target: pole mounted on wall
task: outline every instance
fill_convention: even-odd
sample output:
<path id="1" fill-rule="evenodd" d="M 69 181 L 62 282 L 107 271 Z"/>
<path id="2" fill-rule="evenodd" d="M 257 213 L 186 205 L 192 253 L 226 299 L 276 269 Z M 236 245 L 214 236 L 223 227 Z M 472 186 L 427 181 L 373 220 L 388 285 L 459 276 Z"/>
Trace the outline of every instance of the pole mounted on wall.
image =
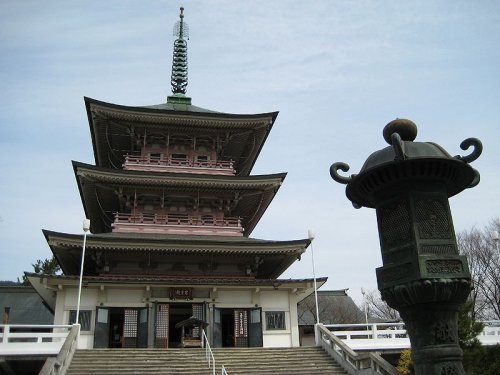
<path id="1" fill-rule="evenodd" d="M 316 311 L 316 324 L 320 324 L 319 309 L 318 300 L 317 287 L 317 283 L 315 271 L 314 251 L 313 248 L 313 240 L 315 239 L 315 235 L 313 231 L 310 228 L 308 231 L 308 237 L 311 242 L 312 267 L 314 284 L 315 303 Z"/>
<path id="2" fill-rule="evenodd" d="M 78 293 L 77 306 L 76 316 L 75 320 L 75 324 L 79 325 L 79 316 L 81 300 L 82 281 L 83 277 L 84 263 L 85 256 L 86 242 L 87 233 L 90 229 L 90 220 L 85 218 L 83 221 L 83 228 L 84 234 L 82 250 L 81 262 Z"/>

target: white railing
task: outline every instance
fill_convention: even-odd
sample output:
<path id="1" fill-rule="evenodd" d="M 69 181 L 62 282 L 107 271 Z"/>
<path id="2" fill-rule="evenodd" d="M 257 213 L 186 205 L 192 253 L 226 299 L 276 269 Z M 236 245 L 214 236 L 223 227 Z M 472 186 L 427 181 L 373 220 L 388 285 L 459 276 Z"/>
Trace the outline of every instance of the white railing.
<path id="1" fill-rule="evenodd" d="M 53 355 L 58 354 L 69 333 L 70 325 L 0 325 L 0 355 Z"/>
<path id="2" fill-rule="evenodd" d="M 323 325 L 352 349 L 361 351 L 364 350 L 368 351 L 379 350 L 400 350 L 410 348 L 410 341 L 406 330 L 403 323 L 375 323 L 371 324 L 339 324 Z M 500 320 L 486 321 L 482 322 L 485 326 L 483 330 L 477 337 L 482 345 L 493 345 L 500 344 Z"/>
<path id="3" fill-rule="evenodd" d="M 482 345 L 495 345 L 500 344 L 500 320 L 492 320 L 490 321 L 483 321 L 484 327 L 483 331 L 477 336 Z"/>
<path id="4" fill-rule="evenodd" d="M 228 374 L 223 364 L 221 370 L 221 375 L 228 375 Z"/>
<path id="5" fill-rule="evenodd" d="M 404 323 L 375 323 L 371 324 L 337 324 L 325 325 L 333 334 L 339 338 L 353 350 L 398 350 L 410 348 L 410 341 L 407 332 L 404 327 Z"/>
<path id="6" fill-rule="evenodd" d="M 215 365 L 215 359 L 211 348 L 208 339 L 206 335 L 205 330 L 202 330 L 202 345 L 205 349 L 205 359 L 207 360 L 209 369 L 212 368 L 212 374 L 215 375 L 215 370 L 216 372 Z"/>
<path id="7" fill-rule="evenodd" d="M 80 325 L 76 324 L 72 326 L 71 330 L 64 343 L 57 357 L 49 357 L 46 361 L 44 365 L 38 375 L 65 375 L 68 369 L 78 344 L 79 333 L 80 329 Z"/>
<path id="8" fill-rule="evenodd" d="M 401 375 L 393 366 L 383 359 L 380 355 L 372 353 L 357 353 L 353 350 L 341 339 L 335 335 L 327 328 L 321 324 L 316 324 L 315 328 L 317 340 L 317 345 L 323 347 L 327 353 L 331 356 L 351 375 Z"/>

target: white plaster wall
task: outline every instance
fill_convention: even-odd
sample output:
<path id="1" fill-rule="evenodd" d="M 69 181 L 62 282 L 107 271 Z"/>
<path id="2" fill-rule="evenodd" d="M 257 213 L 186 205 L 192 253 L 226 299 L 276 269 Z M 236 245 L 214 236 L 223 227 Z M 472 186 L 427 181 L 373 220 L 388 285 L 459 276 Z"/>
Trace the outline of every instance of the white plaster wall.
<path id="1" fill-rule="evenodd" d="M 89 310 L 95 309 L 97 302 L 97 298 L 98 292 L 97 288 L 92 288 L 88 287 L 86 288 L 82 288 L 81 296 L 80 309 L 83 310 Z M 78 292 L 78 288 L 68 287 L 64 289 L 64 310 L 76 310 L 77 306 Z M 58 302 L 60 298 L 58 295 Z"/>
<path id="2" fill-rule="evenodd" d="M 262 308 L 268 311 L 285 311 L 289 309 L 289 296 L 287 291 L 261 291 L 260 294 L 260 300 Z"/>
<path id="3" fill-rule="evenodd" d="M 107 289 L 107 297 L 105 303 L 106 306 L 116 306 L 118 307 L 127 306 L 131 307 L 136 305 L 133 304 L 141 304 L 142 306 L 144 295 L 144 290 L 124 289 Z"/>
<path id="4" fill-rule="evenodd" d="M 218 292 L 218 296 L 217 300 L 216 307 L 220 308 L 229 307 L 253 307 L 252 302 L 252 295 L 251 291 L 226 291 L 220 290 Z"/>
<path id="5" fill-rule="evenodd" d="M 288 347 L 293 346 L 292 331 L 291 326 L 292 322 L 290 318 L 290 296 L 288 291 L 262 291 L 260 294 L 260 304 L 262 308 L 263 343 L 263 347 Z M 267 311 L 285 311 L 285 330 L 267 330 L 265 316 Z"/>
<path id="6" fill-rule="evenodd" d="M 289 293 L 289 305 L 290 316 L 291 338 L 291 346 L 296 347 L 300 346 L 300 337 L 298 325 L 297 299 L 298 299 L 297 295 L 293 293 Z"/>
<path id="7" fill-rule="evenodd" d="M 291 337 L 289 333 L 284 333 L 278 334 L 274 333 L 270 334 L 269 331 L 267 334 L 264 330 L 263 341 L 263 347 L 265 348 L 278 347 L 291 347 Z"/>
<path id="8" fill-rule="evenodd" d="M 65 287 L 62 289 L 58 290 L 54 320 L 54 324 L 68 324 L 69 320 L 70 310 L 77 310 L 78 288 L 76 287 Z M 80 310 L 91 310 L 91 331 L 81 331 L 80 338 L 78 344 L 78 348 L 84 349 L 93 347 L 93 342 L 95 314 L 95 308 L 97 303 L 98 289 L 89 287 L 82 289 L 80 306 Z"/>

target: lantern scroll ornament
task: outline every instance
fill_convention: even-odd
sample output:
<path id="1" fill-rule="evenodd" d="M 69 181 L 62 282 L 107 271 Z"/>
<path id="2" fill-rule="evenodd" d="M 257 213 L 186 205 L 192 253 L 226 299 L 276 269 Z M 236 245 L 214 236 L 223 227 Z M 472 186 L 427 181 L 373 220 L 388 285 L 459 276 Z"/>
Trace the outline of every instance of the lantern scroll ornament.
<path id="1" fill-rule="evenodd" d="M 332 164 L 330 174 L 335 181 L 346 185 L 346 195 L 356 208 L 369 207 L 376 210 L 383 266 L 377 269 L 378 287 L 384 300 L 392 307 L 399 311 L 406 325 L 410 338 L 416 375 L 465 374 L 462 364 L 462 352 L 458 343 L 457 319 L 459 306 L 465 301 L 471 289 L 470 274 L 465 256 L 459 256 L 448 199 L 466 189 L 477 185 L 480 179 L 479 172 L 468 165 L 480 156 L 483 146 L 477 138 L 468 138 L 460 144 L 463 151 L 473 147 L 469 155 L 453 157 L 437 144 L 428 142 L 414 142 L 417 134 L 417 127 L 411 120 L 397 119 L 386 125 L 383 135 L 389 146 L 370 155 L 358 173 L 345 177 L 338 172 L 349 172 L 349 165 L 339 162 Z"/>

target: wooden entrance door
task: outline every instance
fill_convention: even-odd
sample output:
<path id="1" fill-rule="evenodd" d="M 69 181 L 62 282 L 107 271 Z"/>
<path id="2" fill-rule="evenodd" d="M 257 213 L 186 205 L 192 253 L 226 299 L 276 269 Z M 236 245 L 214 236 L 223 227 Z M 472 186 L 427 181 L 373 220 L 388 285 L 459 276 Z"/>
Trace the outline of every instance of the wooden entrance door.
<path id="1" fill-rule="evenodd" d="M 96 307 L 96 319 L 94 337 L 94 348 L 101 348 L 118 347 L 126 348 L 147 347 L 148 335 L 148 308 L 118 308 Z"/>
<path id="2" fill-rule="evenodd" d="M 109 348 L 109 308 L 105 307 L 96 307 L 96 317 L 94 337 L 94 348 Z"/>
<path id="3" fill-rule="evenodd" d="M 249 315 L 250 315 L 248 332 L 249 334 L 249 347 L 263 347 L 262 326 L 261 316 L 262 316 L 261 308 L 255 308 L 249 310 Z"/>
<path id="4" fill-rule="evenodd" d="M 214 308 L 213 327 L 213 346 L 216 347 L 222 347 L 222 313 L 221 309 L 217 308 Z"/>
<path id="5" fill-rule="evenodd" d="M 213 323 L 213 347 L 263 347 L 263 342 L 262 331 L 261 312 L 261 308 L 249 309 L 226 309 L 214 308 Z"/>

